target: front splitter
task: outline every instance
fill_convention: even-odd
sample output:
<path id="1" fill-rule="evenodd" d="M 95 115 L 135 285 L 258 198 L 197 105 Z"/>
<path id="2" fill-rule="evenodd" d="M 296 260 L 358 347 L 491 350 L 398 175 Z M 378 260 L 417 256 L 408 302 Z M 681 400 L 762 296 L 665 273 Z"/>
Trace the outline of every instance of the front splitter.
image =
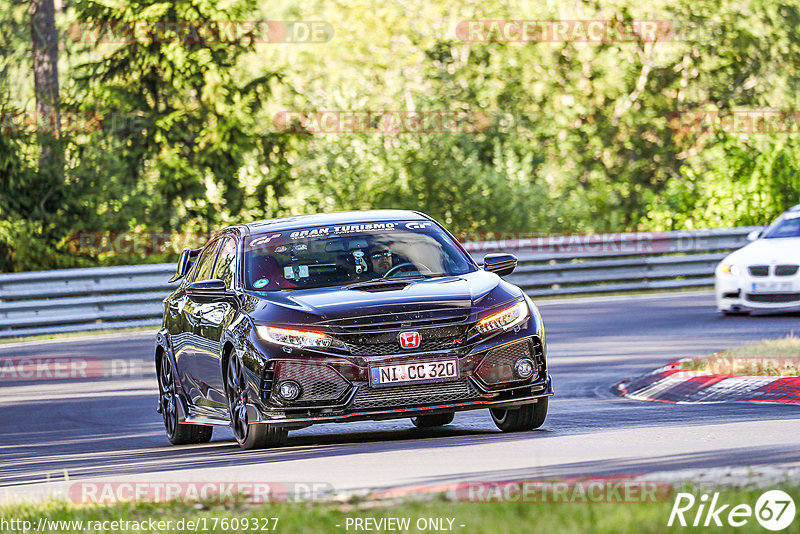
<path id="1" fill-rule="evenodd" d="M 485 408 L 508 408 L 535 403 L 538 399 L 554 395 L 551 378 L 549 374 L 543 384 L 530 386 L 534 390 L 531 395 L 496 400 L 486 399 L 474 399 L 443 404 L 385 409 L 355 411 L 332 414 L 324 414 L 298 417 L 294 416 L 287 416 L 282 412 L 262 412 L 253 404 L 247 405 L 249 424 L 273 424 L 277 425 L 296 424 L 310 424 L 403 418 L 425 414 L 434 414 L 438 412 L 464 411 Z"/>

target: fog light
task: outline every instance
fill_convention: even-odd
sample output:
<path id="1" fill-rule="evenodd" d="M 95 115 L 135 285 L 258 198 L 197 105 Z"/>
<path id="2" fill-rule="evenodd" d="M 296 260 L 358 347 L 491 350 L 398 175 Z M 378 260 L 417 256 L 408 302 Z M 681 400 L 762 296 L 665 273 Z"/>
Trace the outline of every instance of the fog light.
<path id="1" fill-rule="evenodd" d="M 289 380 L 280 383 L 279 385 L 278 392 L 281 397 L 286 400 L 294 400 L 298 398 L 301 394 L 301 390 L 300 385 L 296 382 Z"/>
<path id="2" fill-rule="evenodd" d="M 531 377 L 534 371 L 534 364 L 530 359 L 524 358 L 519 360 L 515 364 L 514 371 L 518 378 L 525 379 Z"/>

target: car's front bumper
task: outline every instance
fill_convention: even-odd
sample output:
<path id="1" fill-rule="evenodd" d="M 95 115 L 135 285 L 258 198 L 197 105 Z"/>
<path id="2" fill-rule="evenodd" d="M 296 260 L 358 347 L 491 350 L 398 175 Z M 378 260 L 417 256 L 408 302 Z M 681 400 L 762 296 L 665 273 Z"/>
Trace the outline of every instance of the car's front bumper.
<path id="1" fill-rule="evenodd" d="M 367 358 L 304 358 L 288 355 L 273 358 L 265 363 L 260 377 L 251 376 L 251 385 L 260 379 L 248 412 L 248 420 L 253 423 L 268 423 L 299 426 L 326 422 L 387 419 L 492 407 L 513 407 L 534 403 L 539 399 L 553 394 L 552 381 L 548 372 L 544 345 L 538 335 L 522 331 L 497 337 L 471 349 L 434 351 L 427 353 L 375 356 Z M 457 359 L 458 377 L 449 380 L 374 386 L 370 384 L 371 368 L 406 363 L 431 363 Z M 303 393 L 297 400 L 288 401 L 280 396 L 278 385 L 285 380 L 292 380 L 299 384 Z M 536 372 L 529 378 L 521 380 L 512 369 L 520 359 L 530 360 Z"/>
<path id="2" fill-rule="evenodd" d="M 490 392 L 482 391 L 479 383 L 471 378 L 416 386 L 396 386 L 381 388 L 372 388 L 366 383 L 355 384 L 343 407 L 317 407 L 302 409 L 269 408 L 264 410 L 252 404 L 248 408 L 248 420 L 252 423 L 263 423 L 303 426 L 309 424 L 366 420 L 381 420 L 486 408 L 513 408 L 537 402 L 541 398 L 554 395 L 551 376 L 547 373 L 543 378 L 519 387 Z M 426 390 L 430 395 L 424 397 Z"/>
<path id="3" fill-rule="evenodd" d="M 745 272 L 737 277 L 718 273 L 715 278 L 715 294 L 718 311 L 727 312 L 764 311 L 800 311 L 800 275 L 785 277 L 753 277 Z M 783 284 L 780 291 L 754 291 L 754 284 L 765 283 Z"/>

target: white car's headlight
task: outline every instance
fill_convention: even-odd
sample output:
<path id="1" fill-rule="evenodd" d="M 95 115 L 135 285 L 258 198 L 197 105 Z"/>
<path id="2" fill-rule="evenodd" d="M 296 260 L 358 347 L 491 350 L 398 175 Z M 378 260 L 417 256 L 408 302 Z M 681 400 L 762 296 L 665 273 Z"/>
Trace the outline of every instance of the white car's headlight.
<path id="1" fill-rule="evenodd" d="M 509 329 L 523 322 L 529 317 L 530 313 L 527 303 L 525 301 L 521 301 L 516 304 L 479 320 L 476 324 L 476 328 L 480 334 L 485 334 L 501 330 Z"/>
<path id="2" fill-rule="evenodd" d="M 740 271 L 738 266 L 733 264 L 724 263 L 720 265 L 719 272 L 724 275 L 738 276 Z"/>
<path id="3" fill-rule="evenodd" d="M 267 326 L 256 326 L 256 331 L 263 340 L 277 344 L 294 347 L 329 347 L 332 342 L 332 338 L 328 335 L 320 332 L 300 330 L 287 328 Z"/>

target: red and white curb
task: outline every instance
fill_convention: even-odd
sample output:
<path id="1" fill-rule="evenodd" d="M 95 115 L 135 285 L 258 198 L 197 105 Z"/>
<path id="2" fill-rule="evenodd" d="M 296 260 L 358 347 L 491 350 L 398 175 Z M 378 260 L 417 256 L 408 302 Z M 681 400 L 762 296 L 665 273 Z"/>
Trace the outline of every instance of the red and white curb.
<path id="1" fill-rule="evenodd" d="M 800 403 L 800 377 L 777 377 L 726 375 L 714 374 L 702 371 L 692 371 L 681 369 L 681 360 L 667 365 L 641 377 L 622 381 L 612 389 L 616 394 L 630 399 L 683 404 L 701 404 L 731 402 Z"/>

